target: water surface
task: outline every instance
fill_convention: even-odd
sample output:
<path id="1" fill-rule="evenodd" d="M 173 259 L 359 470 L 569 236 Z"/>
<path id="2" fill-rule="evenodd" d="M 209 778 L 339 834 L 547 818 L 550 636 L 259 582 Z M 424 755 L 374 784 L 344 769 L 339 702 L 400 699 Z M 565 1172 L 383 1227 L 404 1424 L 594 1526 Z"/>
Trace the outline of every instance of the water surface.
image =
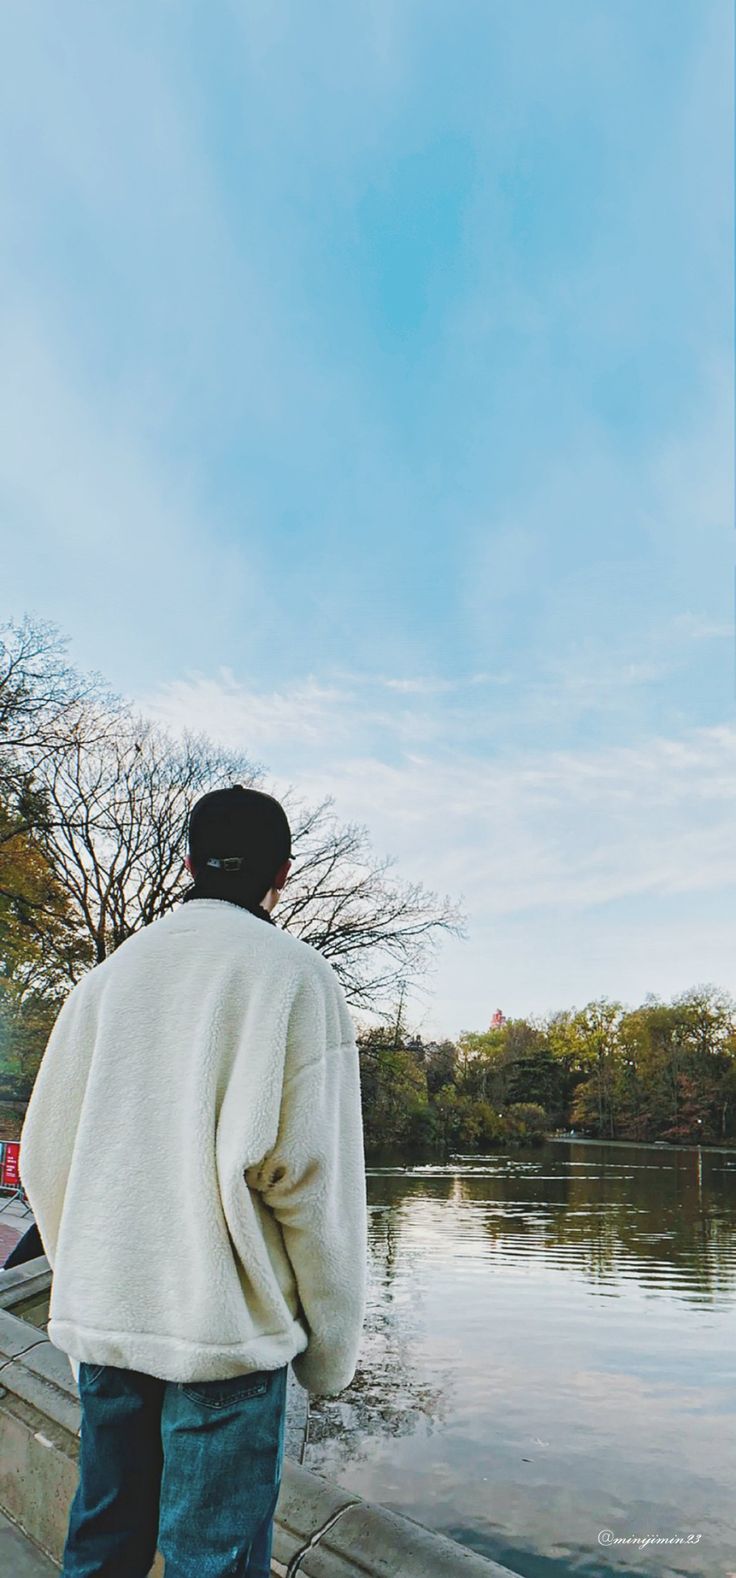
<path id="1" fill-rule="evenodd" d="M 304 1463 L 368 1497 L 439 1530 L 531 1578 L 615 1574 L 723 1578 L 736 1575 L 736 1154 L 554 1141 L 539 1151 L 423 1165 L 369 1168 L 370 1256 L 369 1312 L 359 1369 L 351 1389 L 313 1406 Z M 617 1536 L 681 1537 L 690 1544 L 602 1546 L 597 1536 L 605 1528 Z"/>

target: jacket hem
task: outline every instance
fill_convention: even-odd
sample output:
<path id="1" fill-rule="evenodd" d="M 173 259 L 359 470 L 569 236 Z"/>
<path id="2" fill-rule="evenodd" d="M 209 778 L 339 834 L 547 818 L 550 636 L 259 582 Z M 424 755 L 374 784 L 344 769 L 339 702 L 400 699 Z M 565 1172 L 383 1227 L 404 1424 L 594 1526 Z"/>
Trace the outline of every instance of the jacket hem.
<path id="1" fill-rule="evenodd" d="M 260 1334 L 244 1342 L 196 1342 L 166 1334 L 104 1330 L 58 1319 L 48 1321 L 47 1334 L 50 1342 L 66 1354 L 70 1361 L 73 1375 L 77 1380 L 79 1362 L 134 1370 L 165 1380 L 179 1383 L 226 1379 L 250 1370 L 269 1370 L 281 1368 L 306 1349 L 308 1339 L 303 1327 L 295 1320 L 289 1328 L 272 1333 Z"/>

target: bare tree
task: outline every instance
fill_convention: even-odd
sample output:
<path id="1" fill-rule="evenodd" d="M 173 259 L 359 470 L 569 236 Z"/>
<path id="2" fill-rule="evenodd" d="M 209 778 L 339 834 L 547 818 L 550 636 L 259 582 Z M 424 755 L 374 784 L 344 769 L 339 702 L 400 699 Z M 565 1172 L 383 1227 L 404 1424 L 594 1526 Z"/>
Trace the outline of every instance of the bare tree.
<path id="1" fill-rule="evenodd" d="M 0 627 L 0 745 L 4 751 L 38 746 L 53 730 L 72 697 L 80 692 L 79 678 L 65 661 L 66 643 L 52 624 L 25 617 L 20 623 L 8 622 Z"/>
<path id="2" fill-rule="evenodd" d="M 187 882 L 184 866 L 188 812 L 194 800 L 210 789 L 237 782 L 253 786 L 263 782 L 264 770 L 245 755 L 223 750 L 202 735 L 175 739 L 108 692 L 98 676 L 84 682 L 64 662 L 64 644 L 54 627 L 28 621 L 7 628 L 0 655 L 0 750 L 14 746 L 15 821 L 9 837 L 31 833 L 48 863 L 55 889 L 68 901 L 63 925 L 58 910 L 26 895 L 26 924 L 34 927 L 57 968 L 73 981 L 90 962 L 100 962 L 131 934 L 178 903 Z M 374 856 L 366 827 L 338 822 L 330 797 L 312 809 L 294 801 L 291 790 L 284 798 L 293 828 L 294 867 L 277 913 L 278 922 L 330 958 L 352 1005 L 373 1010 L 394 997 L 398 983 L 416 981 L 425 971 L 441 932 L 462 933 L 462 915 L 455 904 L 393 875 L 394 862 Z"/>
<path id="3" fill-rule="evenodd" d="M 53 624 L 26 616 L 18 624 L 10 620 L 0 627 L 0 801 L 4 813 L 0 830 L 0 848 L 21 836 L 32 833 L 44 816 L 42 793 L 37 781 L 38 769 L 64 749 L 71 728 L 80 734 L 82 718 L 88 727 L 110 717 L 119 704 L 98 675 L 80 676 L 66 660 L 66 641 Z"/>
<path id="4" fill-rule="evenodd" d="M 84 713 L 73 725 L 63 746 L 39 771 L 47 813 L 38 830 L 39 839 L 58 880 L 72 901 L 76 923 L 92 943 L 94 962 L 99 963 L 129 935 L 167 911 L 180 896 L 187 880 L 184 870 L 188 810 L 201 793 L 234 780 L 254 784 L 259 774 L 246 759 L 223 751 L 205 739 L 187 735 L 180 743 L 131 711 L 118 710 L 108 721 L 101 715 L 92 727 Z"/>
<path id="5" fill-rule="evenodd" d="M 363 1009 L 374 1009 L 395 999 L 397 990 L 424 975 L 443 932 L 462 936 L 464 926 L 461 908 L 448 897 L 441 899 L 418 883 L 401 882 L 392 873 L 395 862 L 374 856 L 366 826 L 338 823 L 330 796 L 314 808 L 301 810 L 293 822 L 294 866 L 277 911 L 280 923 L 328 956 L 340 978 L 350 1004 Z"/>
<path id="6" fill-rule="evenodd" d="M 258 785 L 263 772 L 246 758 L 220 749 L 204 737 L 187 736 L 180 742 L 134 714 L 116 715 L 104 733 L 102 719 L 94 730 L 81 724 L 81 739 L 72 734 L 63 751 L 46 763 L 40 775 L 48 812 L 38 837 L 59 883 L 71 899 L 76 922 L 92 945 L 95 962 L 100 962 L 129 935 L 171 908 L 181 897 L 187 882 L 184 867 L 188 811 L 196 798 L 211 789 L 235 782 Z M 392 862 L 374 857 L 365 827 L 338 823 L 329 798 L 315 808 L 289 809 L 293 832 L 294 867 L 278 909 L 279 924 L 319 949 L 333 963 L 351 1004 L 371 1009 L 395 992 L 397 980 L 421 976 L 440 931 L 460 931 L 462 917 L 449 900 L 440 901 L 417 884 L 401 883 L 389 874 Z M 88 734 L 95 735 L 93 746 L 84 742 Z"/>
<path id="7" fill-rule="evenodd" d="M 66 656 L 67 641 L 53 624 L 26 616 L 18 624 L 10 620 L 0 627 L 0 772 L 26 771 L 49 753 L 57 750 L 73 717 L 79 720 L 81 710 L 94 698 L 109 711 L 114 709 L 115 698 L 97 673 L 82 677 L 68 662 Z"/>

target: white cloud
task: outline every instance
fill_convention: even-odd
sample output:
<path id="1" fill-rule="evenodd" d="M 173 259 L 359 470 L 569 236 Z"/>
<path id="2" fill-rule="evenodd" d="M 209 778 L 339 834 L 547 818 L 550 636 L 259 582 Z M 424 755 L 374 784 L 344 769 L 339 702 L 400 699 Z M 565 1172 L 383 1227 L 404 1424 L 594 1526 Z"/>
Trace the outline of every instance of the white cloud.
<path id="1" fill-rule="evenodd" d="M 469 756 L 450 759 L 409 752 L 398 766 L 367 757 L 330 762 L 329 775 L 314 769 L 306 778 L 313 787 L 328 780 L 342 807 L 369 823 L 376 839 L 401 857 L 402 868 L 446 889 L 461 887 L 474 913 L 489 918 L 542 907 L 583 909 L 642 894 L 668 895 L 714 889 L 736 882 L 736 729 L 696 730 L 685 742 L 654 738 L 634 748 L 516 755 L 485 761 Z"/>
<path id="2" fill-rule="evenodd" d="M 262 693 L 239 683 L 229 669 L 222 669 L 216 678 L 197 675 L 168 683 L 143 701 L 146 711 L 176 731 L 186 726 L 196 732 L 206 732 L 227 746 L 251 754 L 280 749 L 291 751 L 300 745 L 336 749 L 349 735 L 350 727 L 348 705 L 351 693 L 334 685 L 323 685 L 311 674 L 290 687 Z"/>
<path id="3" fill-rule="evenodd" d="M 423 695 L 444 693 L 457 689 L 457 683 L 449 680 L 434 679 L 427 677 L 418 677 L 414 678 L 386 678 L 381 682 L 386 688 L 407 694 Z"/>
<path id="4" fill-rule="evenodd" d="M 146 709 L 167 725 L 205 730 L 229 746 L 265 756 L 275 777 L 294 767 L 305 794 L 334 794 L 343 815 L 367 822 L 378 845 L 401 857 L 402 867 L 434 884 L 459 887 L 488 914 L 505 914 L 542 906 L 586 907 L 645 892 L 672 893 L 720 887 L 736 878 L 736 729 L 732 725 L 695 729 L 680 738 L 650 737 L 634 745 L 538 751 L 527 747 L 496 754 L 416 748 L 423 717 L 417 712 L 414 736 L 408 740 L 405 709 L 372 706 L 348 687 L 322 683 L 313 674 L 289 687 L 265 693 L 242 685 L 225 669 L 216 678 L 197 676 L 167 685 L 145 700 Z"/>
<path id="5" fill-rule="evenodd" d="M 736 726 L 692 729 L 680 737 L 650 736 L 632 745 L 566 750 L 515 749 L 492 755 L 408 743 L 401 692 L 395 692 L 395 709 L 371 705 L 355 688 L 321 682 L 314 676 L 268 695 L 243 686 L 227 672 L 218 678 L 182 680 L 147 701 L 148 708 L 174 726 L 187 721 L 246 751 L 257 750 L 267 764 L 269 784 L 278 794 L 293 784 L 307 801 L 333 795 L 339 816 L 366 824 L 377 852 L 395 857 L 397 874 L 463 901 L 470 921 L 467 942 L 444 944 L 434 985 L 438 996 L 430 1015 L 446 1031 L 475 1022 L 487 995 L 489 946 L 519 995 L 518 1012 L 564 1002 L 587 997 L 586 980 L 597 990 L 625 995 L 634 979 L 648 990 L 669 992 L 711 977 L 710 958 L 721 967 L 730 950 L 730 926 L 713 917 L 693 924 L 689 948 L 694 976 L 673 978 L 687 960 L 687 907 L 714 903 L 736 884 Z M 642 906 L 656 931 L 651 978 L 643 967 Z M 528 952 L 532 938 L 538 955 L 530 979 Z M 669 961 L 665 940 L 673 927 L 676 935 Z M 434 696 L 423 697 L 431 711 Z"/>

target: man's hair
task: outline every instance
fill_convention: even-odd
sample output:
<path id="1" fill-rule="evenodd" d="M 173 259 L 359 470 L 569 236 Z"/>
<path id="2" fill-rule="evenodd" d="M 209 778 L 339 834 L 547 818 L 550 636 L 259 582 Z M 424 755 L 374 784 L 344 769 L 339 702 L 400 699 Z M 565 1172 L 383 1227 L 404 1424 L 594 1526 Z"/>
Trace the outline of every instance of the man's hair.
<path id="1" fill-rule="evenodd" d="M 200 798 L 191 809 L 188 825 L 189 852 L 197 890 L 203 895 L 218 897 L 236 896 L 242 901 L 259 902 L 270 887 L 278 870 L 291 855 L 291 831 L 286 814 L 279 801 L 269 794 L 236 784 L 228 788 L 211 791 Z"/>

